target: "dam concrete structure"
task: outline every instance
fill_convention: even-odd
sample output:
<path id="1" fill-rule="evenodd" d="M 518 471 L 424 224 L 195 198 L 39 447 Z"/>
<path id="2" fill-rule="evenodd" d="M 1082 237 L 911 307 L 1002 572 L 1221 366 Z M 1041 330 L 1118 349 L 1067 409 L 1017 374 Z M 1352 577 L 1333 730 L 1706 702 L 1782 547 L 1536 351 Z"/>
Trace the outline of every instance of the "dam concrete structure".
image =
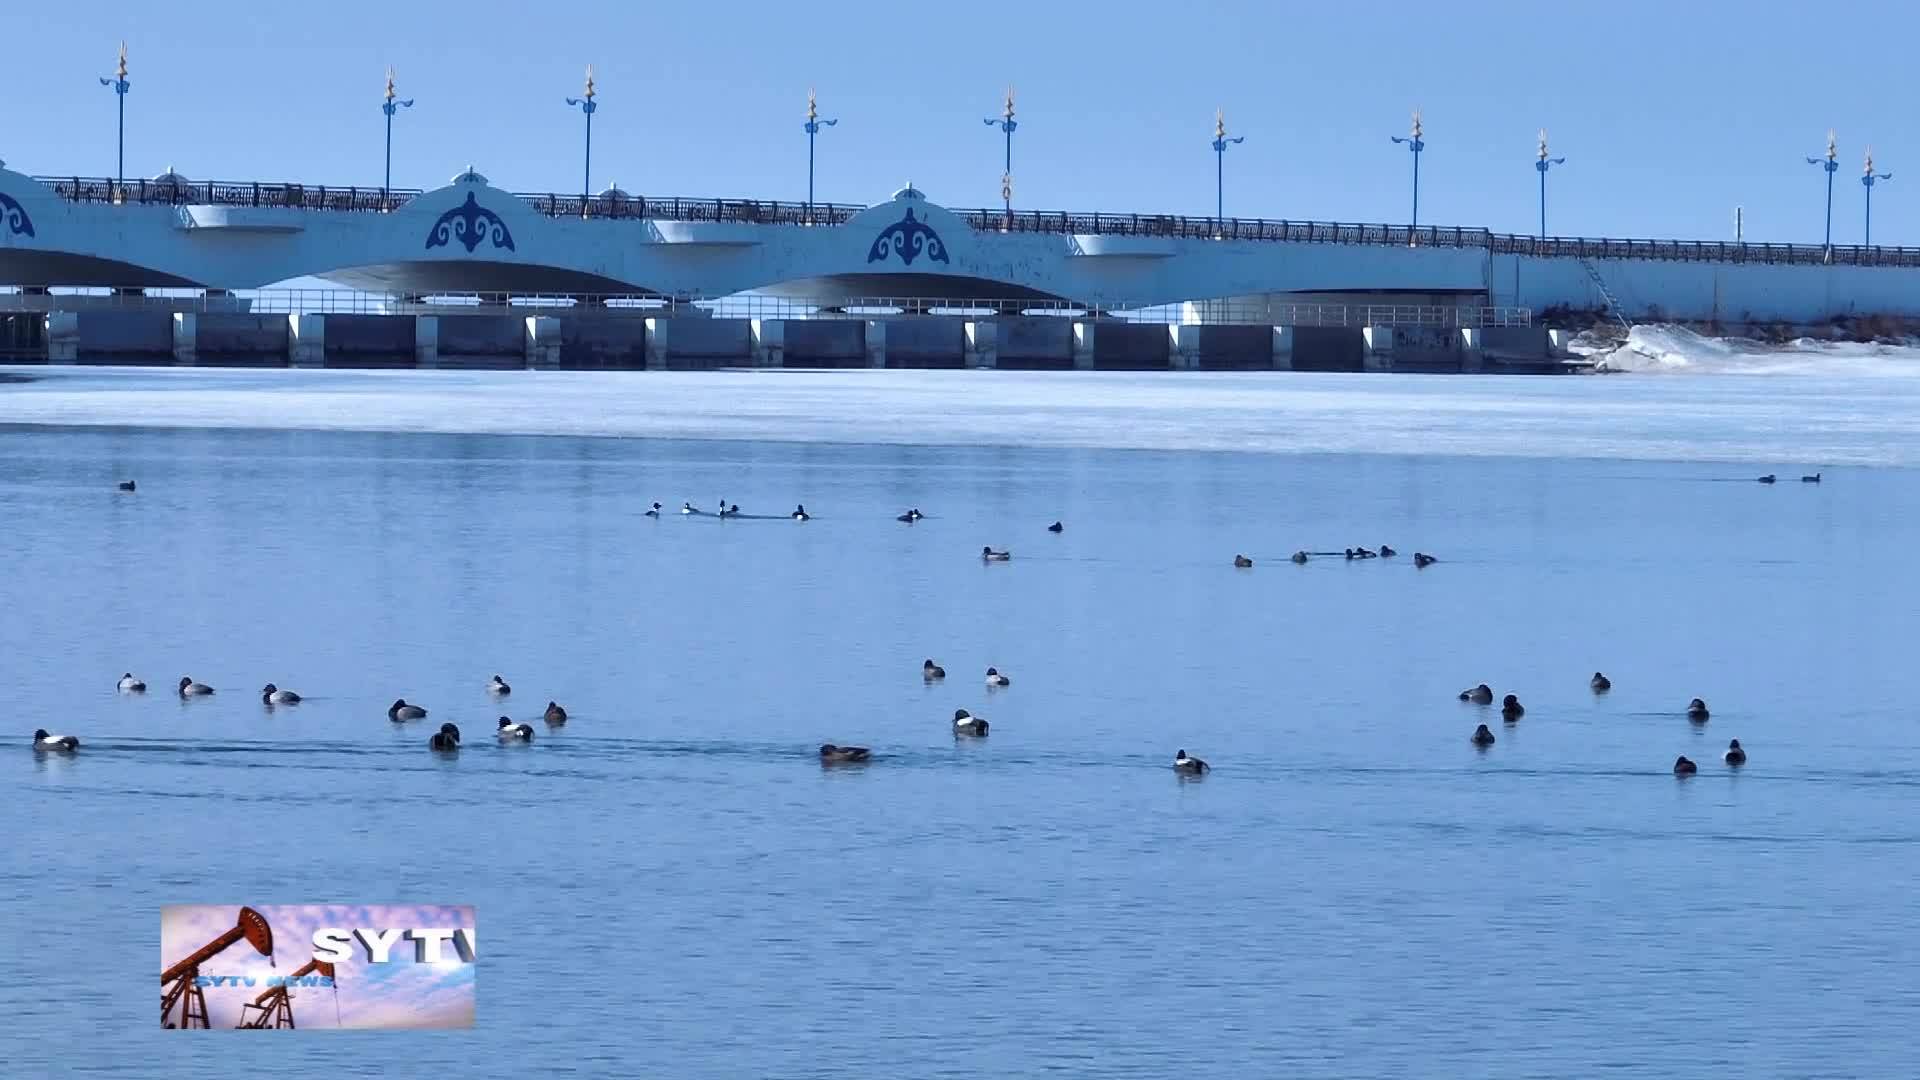
<path id="1" fill-rule="evenodd" d="M 1479 229 L 941 207 L 910 185 L 873 207 L 723 199 L 641 198 L 612 188 L 593 197 L 508 193 L 471 168 L 431 192 L 195 180 L 174 174 L 134 181 L 29 176 L 0 168 L 0 311 L 10 311 L 0 354 L 62 362 L 271 363 L 366 366 L 561 367 L 862 366 L 1158 369 L 1484 370 L 1552 355 L 1535 311 L 1603 311 L 1622 319 L 1805 326 L 1855 316 L 1920 317 L 1920 249 L 1523 237 Z M 277 315 L 234 295 L 305 277 L 384 298 L 362 310 L 290 309 Z M 790 305 L 729 320 L 693 302 L 745 296 Z M 1117 315 L 1157 310 L 1166 326 Z"/>

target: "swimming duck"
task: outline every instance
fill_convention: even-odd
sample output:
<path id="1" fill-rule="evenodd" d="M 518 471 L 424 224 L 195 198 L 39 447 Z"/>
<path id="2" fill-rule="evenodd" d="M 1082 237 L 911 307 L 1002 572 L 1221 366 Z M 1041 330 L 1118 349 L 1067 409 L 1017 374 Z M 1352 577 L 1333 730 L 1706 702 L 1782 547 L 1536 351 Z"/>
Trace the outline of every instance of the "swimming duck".
<path id="1" fill-rule="evenodd" d="M 1005 687 L 1010 685 L 1010 679 L 993 667 L 988 667 L 985 680 L 988 687 Z"/>
<path id="2" fill-rule="evenodd" d="M 124 492 L 135 492 L 137 488 L 136 482 L 131 480 L 123 481 L 118 484 L 118 490 Z"/>
<path id="3" fill-rule="evenodd" d="M 831 744 L 823 744 L 819 750 L 819 757 L 823 764 L 867 762 L 870 757 L 870 750 L 864 747 L 842 746 Z"/>
<path id="4" fill-rule="evenodd" d="M 989 546 L 983 547 L 982 555 L 983 561 L 1010 561 L 1010 551 L 1002 551 L 996 552 Z"/>
<path id="5" fill-rule="evenodd" d="M 923 662 L 923 678 L 928 681 L 944 679 L 946 674 L 943 667 L 936 664 L 930 657 Z"/>
<path id="6" fill-rule="evenodd" d="M 397 722 L 425 718 L 429 712 L 425 708 L 409 704 L 402 698 L 395 701 L 388 711 L 389 719 Z"/>
<path id="7" fill-rule="evenodd" d="M 988 735 L 989 723 L 985 718 L 972 716 L 966 709 L 958 709 L 954 715 L 954 731 L 956 736 L 965 736 L 982 737 Z"/>
<path id="8" fill-rule="evenodd" d="M 1473 745 L 1483 747 L 1493 745 L 1496 741 L 1495 735 L 1485 723 L 1478 726 L 1470 738 Z"/>
<path id="9" fill-rule="evenodd" d="M 1064 527 L 1061 521 L 1056 521 L 1048 527 L 1047 531 L 1057 534 L 1062 533 Z"/>
<path id="10" fill-rule="evenodd" d="M 1503 720 L 1510 722 L 1516 721 L 1524 715 L 1525 710 L 1514 694 L 1507 694 L 1502 700 L 1502 714 Z"/>
<path id="11" fill-rule="evenodd" d="M 556 702 L 550 701 L 544 713 L 544 720 L 550 724 L 564 724 L 568 718 L 567 711 Z"/>
<path id="12" fill-rule="evenodd" d="M 178 683 L 178 692 L 180 697 L 203 696 L 210 695 L 215 692 L 212 688 L 201 683 L 196 682 L 187 676 L 183 676 Z"/>
<path id="13" fill-rule="evenodd" d="M 1243 555 L 1236 554 L 1233 565 L 1237 568 L 1251 568 L 1254 562 L 1249 558 Z"/>
<path id="14" fill-rule="evenodd" d="M 1590 689 L 1596 693 L 1604 693 L 1611 690 L 1611 680 L 1602 673 L 1596 671 L 1590 680 Z"/>
<path id="15" fill-rule="evenodd" d="M 146 689 L 146 683 L 133 677 L 129 671 L 118 680 L 117 689 L 123 693 L 144 693 Z"/>
<path id="16" fill-rule="evenodd" d="M 1309 553 L 1303 550 L 1298 550 L 1290 558 L 1293 563 L 1298 564 L 1305 564 L 1309 559 Z"/>
<path id="17" fill-rule="evenodd" d="M 1351 561 L 1358 557 L 1354 549 L 1350 548 L 1346 548 L 1344 551 L 1344 556 L 1346 560 Z"/>
<path id="18" fill-rule="evenodd" d="M 797 506 L 791 516 L 793 520 L 800 521 L 805 521 L 810 519 L 810 515 L 806 512 L 803 504 Z"/>
<path id="19" fill-rule="evenodd" d="M 488 692 L 495 696 L 506 696 L 511 694 L 511 687 L 502 678 L 499 674 L 494 674 L 487 687 Z"/>
<path id="20" fill-rule="evenodd" d="M 264 704 L 275 705 L 297 704 L 302 701 L 302 696 L 292 691 L 279 689 L 274 683 L 268 683 L 262 689 L 262 700 Z"/>
<path id="21" fill-rule="evenodd" d="M 1799 479 L 1804 483 L 1820 483 L 1822 479 L 1821 473 L 1816 473 L 1809 475 L 1804 475 Z"/>
<path id="22" fill-rule="evenodd" d="M 1421 552 L 1415 552 L 1413 561 L 1416 567 L 1423 568 L 1432 564 L 1438 560 L 1434 557 Z"/>
<path id="23" fill-rule="evenodd" d="M 1695 763 L 1683 755 L 1677 758 L 1672 771 L 1677 775 L 1691 775 L 1697 773 L 1698 767 Z"/>
<path id="24" fill-rule="evenodd" d="M 644 516 L 659 518 L 663 505 L 656 501 L 651 504 L 650 508 L 646 511 Z"/>
<path id="25" fill-rule="evenodd" d="M 1706 704 L 1702 699 L 1696 697 L 1688 704 L 1687 715 L 1690 720 L 1703 721 L 1709 719 L 1710 713 Z"/>
<path id="26" fill-rule="evenodd" d="M 1764 484 L 1772 484 L 1776 483 L 1777 477 L 1773 474 L 1767 474 L 1757 478 L 1757 482 Z"/>
<path id="27" fill-rule="evenodd" d="M 524 723 L 516 723 L 506 716 L 500 716 L 498 720 L 497 733 L 498 737 L 503 739 L 527 741 L 532 739 L 534 734 L 532 727 Z"/>
<path id="28" fill-rule="evenodd" d="M 913 511 L 901 514 L 896 517 L 896 521 L 910 524 L 916 521 L 918 518 L 917 512 Z"/>
<path id="29" fill-rule="evenodd" d="M 682 515 L 691 515 L 699 512 L 692 506 L 690 502 L 684 502 L 680 512 Z"/>
<path id="30" fill-rule="evenodd" d="M 1370 559 L 1378 556 L 1374 551 L 1361 547 L 1354 548 L 1354 557 L 1361 559 Z"/>
<path id="31" fill-rule="evenodd" d="M 460 732 L 456 725 L 449 723 L 443 723 L 439 731 L 430 737 L 429 748 L 435 751 L 455 751 L 459 748 Z"/>
<path id="32" fill-rule="evenodd" d="M 1210 765 L 1202 759 L 1189 756 L 1184 749 L 1178 749 L 1172 766 L 1176 772 L 1196 775 L 1205 773 L 1210 770 Z"/>
<path id="33" fill-rule="evenodd" d="M 44 752 L 72 752 L 78 749 L 79 741 L 75 736 L 55 736 L 43 729 L 37 729 L 34 733 L 33 750 Z"/>
<path id="34" fill-rule="evenodd" d="M 1379 555 L 1384 558 L 1390 558 L 1396 556 L 1397 552 L 1389 546 L 1383 544 L 1379 550 Z"/>
<path id="35" fill-rule="evenodd" d="M 1738 739 L 1734 739 L 1729 742 L 1729 747 L 1723 756 L 1726 763 L 1732 766 L 1739 766 L 1745 764 L 1747 760 L 1747 756 Z"/>
<path id="36" fill-rule="evenodd" d="M 1459 693 L 1459 699 L 1477 704 L 1490 704 L 1494 697 L 1488 684 L 1482 683 Z"/>
<path id="37" fill-rule="evenodd" d="M 728 507 L 726 512 L 728 516 L 738 516 L 741 512 L 737 504 L 733 504 Z"/>

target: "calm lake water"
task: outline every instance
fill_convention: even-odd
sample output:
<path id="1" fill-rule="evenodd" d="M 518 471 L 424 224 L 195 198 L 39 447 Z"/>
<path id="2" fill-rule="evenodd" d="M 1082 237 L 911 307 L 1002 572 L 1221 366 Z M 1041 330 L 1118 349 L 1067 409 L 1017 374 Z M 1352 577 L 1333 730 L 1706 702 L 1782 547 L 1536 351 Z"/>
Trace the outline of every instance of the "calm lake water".
<path id="1" fill-rule="evenodd" d="M 1822 485 L 1800 484 L 1791 439 L 1812 401 L 1857 425 L 1848 447 L 1912 460 L 1913 390 L 1804 380 L 1336 380 L 1298 374 L 1236 385 L 1436 397 L 1430 438 L 1461 453 L 1323 454 L 892 444 L 860 428 L 808 442 L 296 430 L 302 414 L 203 428 L 0 426 L 0 657 L 20 749 L 0 762 L 14 827 L 0 850 L 0 987 L 9 1075 L 142 1075 L 193 1068 L 320 1069 L 347 1076 L 1392 1076 L 1899 1076 L 1913 1073 L 1920 992 L 1911 924 L 1920 872 L 1920 732 L 1912 715 L 1920 473 L 1903 465 L 1825 467 Z M 191 903 L 412 902 L 476 905 L 481 932 L 478 1028 L 468 1033 L 246 1037 L 160 1033 L 153 1020 L 158 908 Z M 1572 393 L 1621 415 L 1620 445 L 1674 447 L 1665 460 L 1474 453 L 1459 395 L 1492 402 L 1547 440 Z M 1725 464 L 1732 422 L 1689 445 L 1666 424 L 1741 397 L 1739 438 L 1774 437 L 1782 460 Z M 771 515 L 804 501 L 814 521 L 644 518 L 646 503 L 722 500 Z M 1101 383 L 1062 376 L 1009 426 L 1047 430 Z M 496 746 L 485 679 L 498 671 L 516 687 L 507 711 L 539 729 L 531 747 Z M 1288 553 L 1386 542 L 1399 559 L 1290 565 Z M 1454 696 L 1482 679 L 1528 705 L 1517 725 Z M 823 740 L 872 746 L 869 767 L 823 770 L 813 753 Z M 74 758 L 37 758 L 25 745 L 37 725 L 82 737 Z M 956 744 L 948 720 L 962 706 L 993 721 L 989 739 Z M 469 736 L 457 758 L 435 758 L 424 743 L 442 718 Z M 1212 775 L 1187 782 L 1167 768 L 1177 747 L 1212 760 Z M 385 706 L 400 695 L 432 709 L 431 723 L 390 724 Z M 218 687 L 216 697 L 184 704 L 167 689 L 183 674 Z M 270 680 L 309 699 L 268 712 L 256 692 Z M 1247 421 L 1240 407 L 1186 418 L 1193 432 Z M 0 420 L 17 419 L 31 386 L 0 388 Z M 537 719 L 549 697 L 574 714 L 562 730 Z M 154 688 L 145 698 L 114 693 L 129 668 Z M 435 376 L 393 383 L 430 406 Z M 1752 760 L 1736 773 L 1719 756 L 1737 736 Z M 1478 753 L 1467 736 L 1486 720 L 1500 741 Z M 1682 715 L 1696 694 L 1714 707 L 1705 726 Z M 947 666 L 944 684 L 921 682 L 924 657 Z M 1012 548 L 1010 563 L 983 565 L 981 545 Z M 1394 413 L 1395 443 L 1426 436 Z"/>

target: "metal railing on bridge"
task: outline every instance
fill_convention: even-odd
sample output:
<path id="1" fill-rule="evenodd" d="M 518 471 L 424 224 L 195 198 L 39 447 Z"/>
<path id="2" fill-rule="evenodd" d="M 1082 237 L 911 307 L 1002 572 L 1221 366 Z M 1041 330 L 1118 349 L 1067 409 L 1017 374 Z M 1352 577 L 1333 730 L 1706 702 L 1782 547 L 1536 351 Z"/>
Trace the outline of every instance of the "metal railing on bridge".
<path id="1" fill-rule="evenodd" d="M 1493 253 L 1536 257 L 1776 264 L 1920 267 L 1920 248 L 1844 245 L 1827 248 L 1818 245 L 1639 239 L 1548 237 L 1496 233 L 1481 228 L 1201 217 L 1183 215 L 988 209 L 953 209 L 972 228 L 980 232 L 1142 237 L 1487 250 Z M 36 177 L 63 199 L 87 204 L 197 205 L 375 212 L 400 208 L 423 193 L 415 189 L 190 180 L 170 175 L 148 181 L 73 177 Z M 866 208 L 858 205 L 743 199 L 677 197 L 655 198 L 611 192 L 589 197 L 548 193 L 512 193 L 532 210 L 547 217 L 793 225 L 839 225 Z"/>
<path id="2" fill-rule="evenodd" d="M 1263 302 L 1248 300 L 1214 300 L 1155 305 L 1121 303 L 1077 304 L 1065 301 L 1006 298 L 848 297 L 806 299 L 757 294 L 696 298 L 603 294 L 408 294 L 341 289 L 268 289 L 231 291 L 157 290 L 86 290 L 51 292 L 0 290 L 0 313 L 141 309 L 153 311 L 288 315 L 315 314 L 436 315 L 587 315 L 618 318 L 697 317 L 810 320 L 909 317 L 983 318 L 1038 317 L 1110 319 L 1157 324 L 1237 324 L 1322 327 L 1411 326 L 1449 329 L 1532 325 L 1532 309 L 1516 307 Z"/>

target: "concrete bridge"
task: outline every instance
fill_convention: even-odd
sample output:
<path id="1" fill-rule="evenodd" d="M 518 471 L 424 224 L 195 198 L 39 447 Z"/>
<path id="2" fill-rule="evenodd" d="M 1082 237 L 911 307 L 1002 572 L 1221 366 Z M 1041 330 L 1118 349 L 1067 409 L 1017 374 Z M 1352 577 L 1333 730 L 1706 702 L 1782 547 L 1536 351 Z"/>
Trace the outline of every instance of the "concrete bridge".
<path id="1" fill-rule="evenodd" d="M 32 177 L 0 167 L 0 284 L 34 290 L 66 287 L 252 289 L 306 276 L 403 295 L 568 293 L 717 298 L 749 291 L 816 301 L 852 296 L 976 298 L 1008 303 L 1060 301 L 1112 309 L 1198 302 L 1265 304 L 1286 301 L 1613 311 L 1625 318 L 1810 324 L 1845 315 L 1920 316 L 1920 249 L 1523 237 L 1470 229 L 1122 214 L 946 209 L 910 186 L 870 207 L 717 199 L 649 199 L 612 189 L 594 197 L 514 194 L 496 188 L 471 168 L 436 190 L 422 192 L 280 184 L 196 182 L 171 173 L 146 181 Z"/>

